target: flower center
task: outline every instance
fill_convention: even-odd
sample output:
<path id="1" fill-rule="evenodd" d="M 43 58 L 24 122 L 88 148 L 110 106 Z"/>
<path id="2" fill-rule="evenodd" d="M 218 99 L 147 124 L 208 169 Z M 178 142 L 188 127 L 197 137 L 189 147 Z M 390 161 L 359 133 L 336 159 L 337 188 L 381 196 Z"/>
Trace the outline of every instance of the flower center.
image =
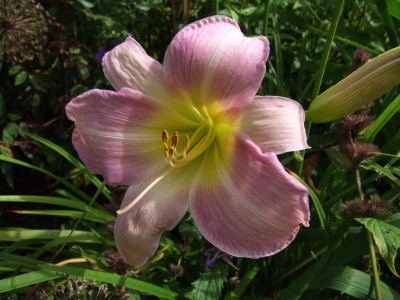
<path id="1" fill-rule="evenodd" d="M 163 152 L 166 160 L 171 167 L 166 170 L 149 184 L 129 205 L 124 208 L 117 211 L 117 214 L 122 214 L 128 211 L 133 207 L 160 181 L 164 178 L 176 168 L 182 167 L 200 156 L 210 147 L 215 150 L 217 148 L 222 155 L 227 156 L 228 150 L 232 148 L 230 136 L 231 128 L 229 120 L 226 115 L 222 114 L 218 109 L 208 109 L 204 108 L 200 111 L 194 108 L 199 115 L 201 114 L 202 121 L 196 128 L 189 130 L 182 130 L 190 134 L 185 134 L 185 143 L 179 145 L 180 136 L 178 131 L 174 131 L 170 139 L 169 133 L 165 128 L 162 132 L 162 140 Z"/>
<path id="2" fill-rule="evenodd" d="M 169 165 L 174 168 L 183 166 L 197 158 L 202 154 L 215 142 L 219 148 L 227 146 L 225 140 L 229 135 L 231 128 L 223 114 L 219 113 L 217 109 L 207 109 L 203 107 L 201 114 L 204 120 L 188 135 L 185 134 L 185 143 L 178 146 L 179 140 L 179 132 L 175 131 L 170 140 L 168 131 L 164 129 L 162 132 L 162 140 L 164 156 Z"/>

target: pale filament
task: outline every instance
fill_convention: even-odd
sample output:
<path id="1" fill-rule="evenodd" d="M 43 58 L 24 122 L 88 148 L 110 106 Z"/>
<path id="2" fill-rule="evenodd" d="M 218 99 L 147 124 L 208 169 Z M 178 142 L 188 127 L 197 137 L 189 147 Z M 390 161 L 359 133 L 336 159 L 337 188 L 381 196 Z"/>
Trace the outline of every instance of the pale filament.
<path id="1" fill-rule="evenodd" d="M 161 180 L 170 173 L 173 169 L 171 168 L 158 177 L 147 186 L 131 203 L 123 209 L 117 210 L 116 214 L 122 214 L 126 212 L 136 205 L 145 195 L 149 191 Z"/>

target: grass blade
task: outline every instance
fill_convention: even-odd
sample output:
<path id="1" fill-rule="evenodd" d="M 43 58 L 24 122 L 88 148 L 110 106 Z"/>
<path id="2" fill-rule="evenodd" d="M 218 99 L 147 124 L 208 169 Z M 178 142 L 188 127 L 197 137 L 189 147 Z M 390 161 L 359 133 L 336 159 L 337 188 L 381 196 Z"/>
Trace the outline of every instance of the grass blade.
<path id="1" fill-rule="evenodd" d="M 60 272 L 69 274 L 75 277 L 83 277 L 89 280 L 95 280 L 100 282 L 104 282 L 112 284 L 125 286 L 127 288 L 136 290 L 140 292 L 155 296 L 160 298 L 171 299 L 176 299 L 178 296 L 178 294 L 174 292 L 164 288 L 148 283 L 135 279 L 115 274 L 97 271 L 75 267 L 63 266 L 57 266 L 48 264 L 44 264 L 39 266 L 48 271 Z"/>
<path id="2" fill-rule="evenodd" d="M 336 290 L 359 299 L 374 299 L 373 297 L 375 293 L 372 281 L 370 275 L 356 269 L 348 267 L 338 268 L 329 272 L 328 274 L 315 282 L 310 288 L 313 289 L 319 289 L 323 288 Z M 393 300 L 400 299 L 400 294 L 380 280 L 383 300 Z"/>
<path id="3" fill-rule="evenodd" d="M 289 173 L 293 176 L 308 189 L 309 193 L 317 212 L 321 226 L 321 227 L 325 232 L 327 238 L 329 238 L 331 234 L 329 226 L 327 226 L 327 222 L 325 213 L 324 212 L 323 208 L 318 198 L 318 197 L 308 184 L 301 178 L 296 174 L 292 172 Z"/>
<path id="4" fill-rule="evenodd" d="M 223 300 L 226 300 L 241 299 L 241 297 L 245 291 L 248 286 L 255 277 L 260 269 L 260 266 L 256 264 L 241 278 L 239 283 L 233 290 L 226 294 L 226 295 Z"/>
<path id="5" fill-rule="evenodd" d="M 364 137 L 364 141 L 367 143 L 372 143 L 375 137 L 385 125 L 400 109 L 400 95 L 398 95 L 390 104 L 379 116 L 368 131 L 366 133 Z"/>
<path id="6" fill-rule="evenodd" d="M 67 187 L 72 191 L 83 199 L 89 202 L 91 198 L 81 190 L 69 182 L 62 178 L 44 169 L 35 166 L 20 160 L 14 158 L 8 157 L 4 155 L 0 155 L 0 160 L 12 163 L 32 169 L 42 173 L 56 180 L 56 181 L 61 183 Z"/>
<path id="7" fill-rule="evenodd" d="M 78 218 L 82 217 L 82 216 L 85 212 L 80 211 L 68 210 L 11 210 L 11 212 L 19 214 L 34 215 L 55 216 L 63 217 Z M 103 223 L 104 223 L 104 219 L 101 218 L 96 216 L 89 213 L 85 213 L 87 214 L 83 216 L 84 219 L 96 222 Z"/>
<path id="8" fill-rule="evenodd" d="M 2 293 L 19 288 L 31 285 L 33 284 L 58 278 L 63 276 L 62 273 L 46 270 L 39 270 L 15 276 L 0 280 L 0 293 Z"/>
<path id="9" fill-rule="evenodd" d="M 35 140 L 53 150 L 62 156 L 73 165 L 80 170 L 84 172 L 87 178 L 98 188 L 102 185 L 101 180 L 94 175 L 87 171 L 86 167 L 77 159 L 65 150 L 56 144 L 40 136 L 27 132 L 26 131 L 25 135 Z M 103 187 L 102 193 L 110 202 L 115 203 L 115 201 L 110 192 L 106 187 Z"/>
<path id="10" fill-rule="evenodd" d="M 79 200 L 65 199 L 65 198 L 46 196 L 17 195 L 5 195 L 0 197 L 0 202 L 13 202 L 36 203 L 50 204 L 54 205 L 63 206 L 80 210 L 85 211 L 102 219 L 106 222 L 114 220 L 114 217 L 105 211 L 96 208 L 90 207 L 85 203 Z"/>
<path id="11" fill-rule="evenodd" d="M 12 241 L 29 240 L 36 239 L 40 240 L 53 239 L 60 239 L 65 240 L 66 236 L 67 238 L 71 232 L 70 230 L 60 230 L 36 229 L 32 230 L 28 229 L 14 229 L 4 228 L 0 230 L 0 241 Z M 74 231 L 71 237 L 67 242 L 73 242 L 90 243 L 101 244 L 101 241 L 92 232 L 84 231 Z"/>
<path id="12" fill-rule="evenodd" d="M 334 39 L 339 41 L 350 46 L 352 46 L 356 48 L 360 48 L 365 50 L 372 54 L 377 55 L 379 55 L 383 53 L 380 51 L 375 50 L 358 43 L 336 35 L 335 34 Z M 325 36 L 329 34 L 327 32 L 307 24 L 307 27 Z"/>

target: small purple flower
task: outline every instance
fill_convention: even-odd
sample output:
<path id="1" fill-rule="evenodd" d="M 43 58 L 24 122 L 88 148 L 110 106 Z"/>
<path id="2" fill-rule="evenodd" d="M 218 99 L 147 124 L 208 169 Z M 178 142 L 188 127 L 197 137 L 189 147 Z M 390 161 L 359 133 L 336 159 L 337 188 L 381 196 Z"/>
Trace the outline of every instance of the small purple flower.
<path id="1" fill-rule="evenodd" d="M 120 43 L 117 41 L 113 39 L 112 39 L 108 41 L 109 46 L 108 49 L 102 46 L 98 48 L 98 52 L 94 55 L 94 60 L 98 63 L 102 63 L 102 59 L 105 54 L 106 53 L 111 50 L 115 47 L 119 45 Z"/>
<path id="2" fill-rule="evenodd" d="M 101 63 L 102 61 L 103 56 L 104 56 L 107 51 L 103 46 L 98 48 L 98 52 L 94 55 L 94 59 L 97 63 Z"/>
<path id="3" fill-rule="evenodd" d="M 212 257 L 210 251 L 207 255 L 207 259 L 205 265 L 206 269 L 212 268 L 213 267 L 220 252 L 218 249 Z"/>

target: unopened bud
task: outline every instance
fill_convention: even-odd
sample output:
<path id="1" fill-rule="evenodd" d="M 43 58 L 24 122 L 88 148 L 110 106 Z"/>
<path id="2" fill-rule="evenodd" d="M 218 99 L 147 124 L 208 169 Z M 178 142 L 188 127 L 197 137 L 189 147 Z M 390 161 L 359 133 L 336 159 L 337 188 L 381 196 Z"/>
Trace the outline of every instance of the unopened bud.
<path id="1" fill-rule="evenodd" d="M 346 116 L 361 108 L 370 102 L 375 100 L 400 83 L 400 47 L 397 47 L 384 53 L 369 61 L 365 64 L 338 83 L 327 90 L 317 97 L 311 104 L 306 114 L 308 120 L 318 123 L 329 122 Z"/>

